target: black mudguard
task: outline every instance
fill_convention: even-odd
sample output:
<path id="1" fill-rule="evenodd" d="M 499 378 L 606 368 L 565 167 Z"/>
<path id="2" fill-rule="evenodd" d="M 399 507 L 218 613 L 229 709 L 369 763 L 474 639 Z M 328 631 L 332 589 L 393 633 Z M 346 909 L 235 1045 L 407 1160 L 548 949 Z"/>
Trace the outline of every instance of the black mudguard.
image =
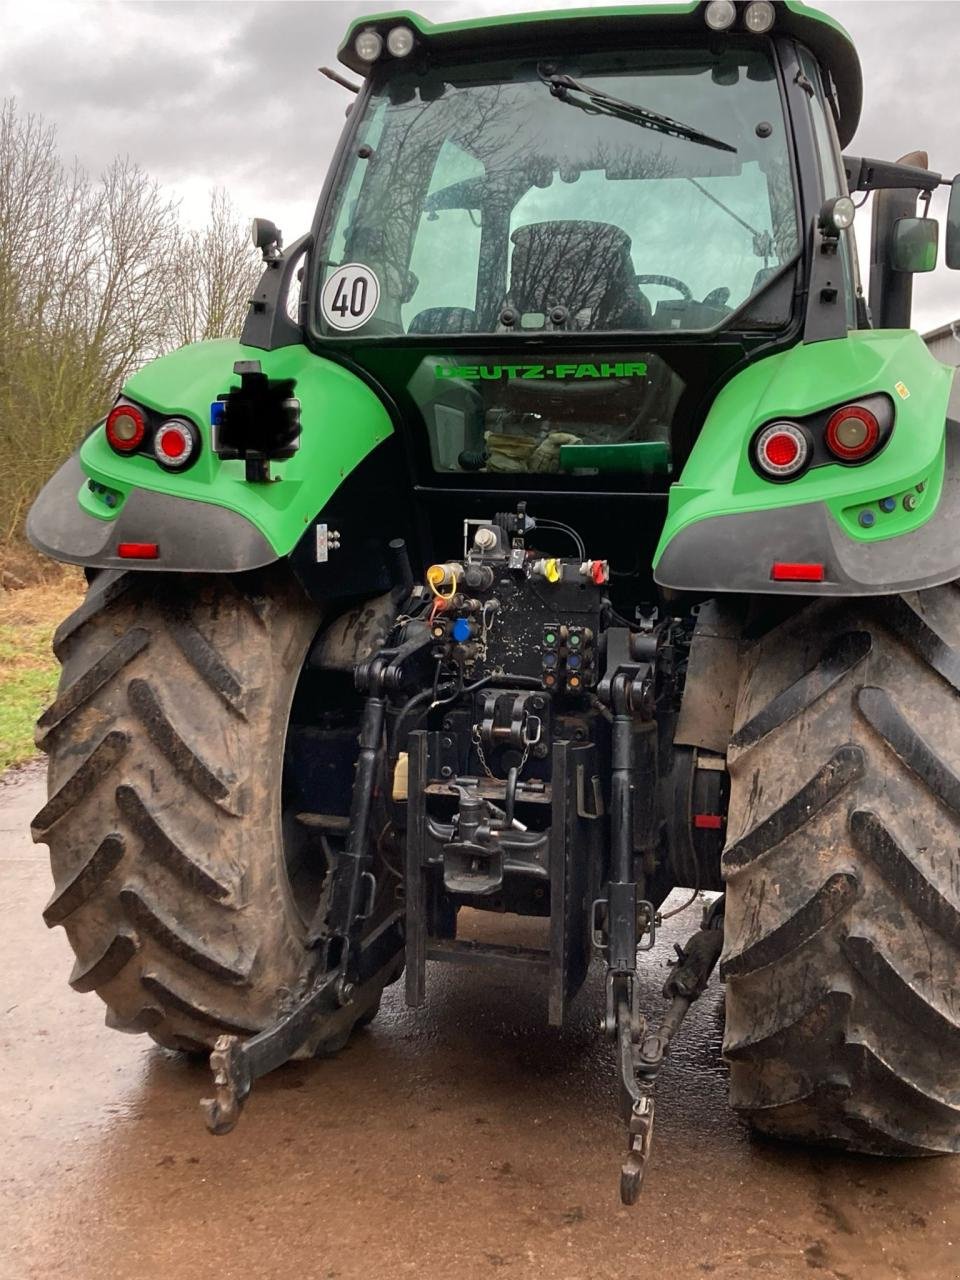
<path id="1" fill-rule="evenodd" d="M 826 505 L 820 502 L 701 520 L 680 531 L 668 544 L 655 570 L 656 583 L 671 591 L 710 594 L 725 592 L 853 597 L 893 594 L 940 585 L 960 578 L 960 422 L 946 420 L 946 464 L 942 491 L 934 515 L 915 531 L 870 543 L 857 542 L 843 534 Z M 817 583 L 771 581 L 771 564 L 777 560 L 824 565 L 825 580 Z"/>
<path id="2" fill-rule="evenodd" d="M 61 467 L 41 491 L 28 516 L 26 530 L 30 542 L 41 553 L 59 561 L 91 568 L 167 572 L 228 573 L 260 568 L 279 559 L 264 536 L 244 516 L 215 505 L 133 488 L 115 520 L 100 520 L 86 513 L 78 504 L 77 495 L 87 479 L 76 454 Z M 156 559 L 129 559 L 118 556 L 117 549 L 120 543 L 157 543 L 159 551 Z"/>

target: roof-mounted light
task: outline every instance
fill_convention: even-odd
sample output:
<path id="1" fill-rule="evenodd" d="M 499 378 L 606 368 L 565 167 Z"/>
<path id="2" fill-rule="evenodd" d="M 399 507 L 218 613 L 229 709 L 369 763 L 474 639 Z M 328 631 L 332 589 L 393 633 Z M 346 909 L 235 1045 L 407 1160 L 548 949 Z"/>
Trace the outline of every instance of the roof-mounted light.
<path id="1" fill-rule="evenodd" d="M 753 34 L 764 34 L 773 28 L 775 20 L 775 8 L 771 0 L 753 0 L 745 8 L 743 21 L 745 29 Z"/>
<path id="2" fill-rule="evenodd" d="M 354 48 L 357 55 L 362 61 L 371 63 L 377 60 L 383 50 L 383 40 L 379 33 L 371 27 L 360 32 L 355 39 Z"/>
<path id="3" fill-rule="evenodd" d="M 406 26 L 398 26 L 391 29 L 387 35 L 386 44 L 389 52 L 393 57 L 402 58 L 408 56 L 413 50 L 415 41 L 412 30 Z"/>
<path id="4" fill-rule="evenodd" d="M 706 7 L 704 15 L 707 26 L 714 31 L 724 31 L 732 26 L 736 18 L 736 7 L 732 0 L 710 0 Z"/>

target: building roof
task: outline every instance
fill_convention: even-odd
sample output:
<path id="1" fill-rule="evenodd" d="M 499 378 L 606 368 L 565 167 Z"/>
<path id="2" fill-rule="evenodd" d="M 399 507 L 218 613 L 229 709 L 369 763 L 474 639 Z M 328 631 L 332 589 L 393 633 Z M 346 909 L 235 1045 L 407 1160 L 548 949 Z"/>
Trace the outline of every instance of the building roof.
<path id="1" fill-rule="evenodd" d="M 924 342 L 927 343 L 943 338 L 951 337 L 960 343 L 960 319 L 946 323 L 922 335 Z"/>

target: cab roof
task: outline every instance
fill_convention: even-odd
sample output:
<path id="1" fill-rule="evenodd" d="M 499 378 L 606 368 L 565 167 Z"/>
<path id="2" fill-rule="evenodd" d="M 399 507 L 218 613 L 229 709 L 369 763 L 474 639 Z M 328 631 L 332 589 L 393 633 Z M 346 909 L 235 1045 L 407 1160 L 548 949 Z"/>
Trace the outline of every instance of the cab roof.
<path id="1" fill-rule="evenodd" d="M 405 24 L 414 29 L 420 47 L 427 55 L 434 54 L 445 60 L 482 51 L 507 52 L 514 48 L 527 48 L 540 35 L 554 48 L 567 44 L 580 50 L 602 43 L 636 37 L 704 34 L 713 42 L 743 31 L 740 14 L 728 32 L 714 33 L 706 27 L 704 16 L 707 0 L 689 0 L 685 3 L 596 6 L 482 17 L 438 24 L 413 12 L 401 10 L 359 17 L 352 23 L 338 52 L 339 61 L 362 77 L 391 57 L 386 51 L 372 64 L 358 58 L 353 43 L 360 31 L 376 29 L 384 39 L 391 28 Z M 832 17 L 798 0 L 778 0 L 773 35 L 790 36 L 808 47 L 832 80 L 836 90 L 840 144 L 845 147 L 852 140 L 859 121 L 862 99 L 862 77 L 858 55 L 849 34 Z"/>

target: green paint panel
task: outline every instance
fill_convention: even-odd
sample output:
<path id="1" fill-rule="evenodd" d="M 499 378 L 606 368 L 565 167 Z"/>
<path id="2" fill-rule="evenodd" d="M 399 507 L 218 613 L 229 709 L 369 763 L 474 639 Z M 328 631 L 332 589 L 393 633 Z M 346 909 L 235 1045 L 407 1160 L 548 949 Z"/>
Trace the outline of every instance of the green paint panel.
<path id="1" fill-rule="evenodd" d="M 717 396 L 678 483 L 670 488 L 668 516 L 655 557 L 655 565 L 674 536 L 689 524 L 715 516 L 779 508 L 817 501 L 823 501 L 846 534 L 857 541 L 870 542 L 910 532 L 934 514 L 943 477 L 945 416 L 954 371 L 934 359 L 918 334 L 911 330 L 853 331 L 844 339 L 802 345 L 756 362 L 731 380 Z M 778 418 L 802 417 L 877 392 L 886 392 L 894 402 L 896 421 L 889 442 L 873 460 L 857 466 L 830 464 L 812 469 L 793 482 L 773 483 L 760 477 L 751 465 L 747 448 L 759 425 Z M 878 517 L 868 528 L 859 523 L 859 511 L 870 508 Z M 896 510 L 887 514 L 878 504 L 887 497 L 897 497 Z M 914 504 L 902 501 L 911 492 L 923 498 Z"/>
<path id="2" fill-rule="evenodd" d="M 120 457 L 108 445 L 102 427 L 95 430 L 81 447 L 80 462 L 90 480 L 117 496 L 117 506 L 109 507 L 104 494 L 87 486 L 78 495 L 82 509 L 102 519 L 114 519 L 131 488 L 140 488 L 221 506 L 247 517 L 281 556 L 288 554 L 340 484 L 375 447 L 392 434 L 393 428 L 381 399 L 355 375 L 297 345 L 266 352 L 228 339 L 190 345 L 154 362 L 133 376 L 122 389 L 126 397 L 158 412 L 190 418 L 200 429 L 205 447 L 196 464 L 183 473 L 167 473 L 148 456 Z M 241 384 L 232 367 L 237 360 L 258 360 L 269 378 L 295 379 L 295 393 L 301 404 L 301 449 L 290 459 L 271 466 L 276 483 L 247 484 L 242 461 L 220 461 L 210 447 L 210 407 L 219 394 Z"/>

